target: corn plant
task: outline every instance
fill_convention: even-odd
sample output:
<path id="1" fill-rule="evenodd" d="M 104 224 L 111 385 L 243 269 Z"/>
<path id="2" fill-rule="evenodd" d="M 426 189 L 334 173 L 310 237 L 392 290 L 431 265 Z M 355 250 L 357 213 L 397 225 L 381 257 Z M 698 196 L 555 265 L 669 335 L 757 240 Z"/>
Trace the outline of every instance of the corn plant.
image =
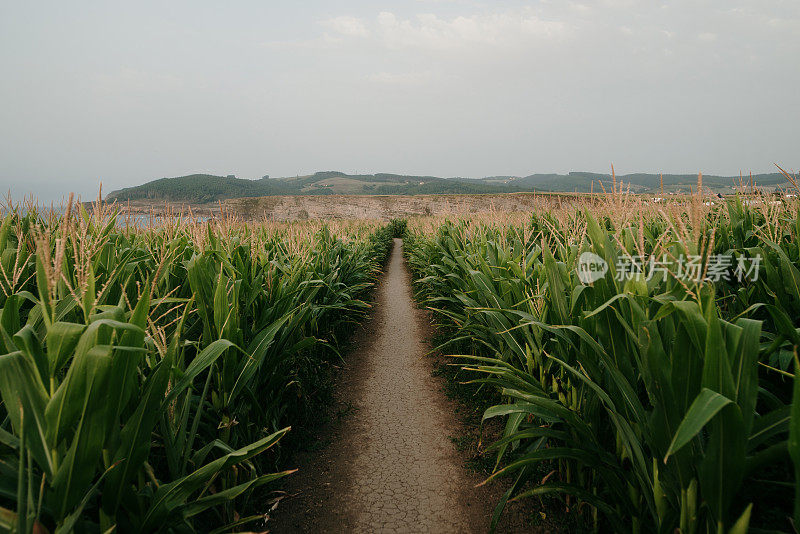
<path id="1" fill-rule="evenodd" d="M 178 218 L 145 228 L 121 224 L 113 208 L 99 203 L 90 210 L 70 204 L 63 214 L 10 208 L 0 227 L 0 532 L 128 532 L 228 530 L 263 517 L 252 500 L 255 491 L 292 472 L 275 468 L 282 462 L 274 447 L 289 430 L 287 423 L 302 422 L 297 399 L 305 391 L 295 375 L 300 364 L 310 365 L 335 353 L 336 339 L 332 336 L 342 322 L 357 320 L 368 307 L 360 298 L 371 285 L 389 248 L 390 230 L 376 225 L 340 224 L 337 233 L 321 225 L 244 224 L 231 220 L 199 223 Z"/>
<path id="2" fill-rule="evenodd" d="M 490 447 L 497 452 L 497 468 L 490 478 L 513 474 L 515 482 L 498 507 L 498 515 L 506 499 L 561 493 L 569 507 L 575 498 L 592 510 L 585 519 L 594 529 L 639 532 L 744 532 L 762 503 L 740 502 L 743 485 L 768 466 L 784 465 L 797 448 L 791 438 L 792 396 L 786 370 L 769 365 L 775 353 L 794 354 L 799 339 L 786 302 L 758 301 L 776 280 L 769 275 L 743 288 L 731 284 L 685 283 L 673 271 L 663 277 L 648 277 L 646 271 L 626 279 L 616 277 L 617 259 L 635 253 L 652 256 L 694 254 L 705 259 L 721 248 L 739 255 L 771 247 L 783 272 L 791 274 L 799 259 L 777 251 L 794 250 L 788 208 L 781 212 L 775 247 L 767 243 L 765 221 L 739 204 L 732 207 L 759 224 L 758 232 L 742 231 L 735 216 L 726 220 L 720 210 L 702 210 L 697 202 L 669 213 L 650 211 L 640 205 L 625 216 L 625 199 L 612 198 L 606 217 L 599 219 L 580 209 L 556 215 L 538 214 L 525 225 L 444 222 L 434 233 L 410 232 L 408 252 L 421 296 L 458 332 L 453 341 L 472 348 L 465 369 L 479 373 L 474 382 L 495 386 L 502 401 L 486 410 L 485 418 L 503 417 L 506 421 L 504 436 Z M 581 282 L 575 271 L 578 255 L 589 250 L 605 260 L 609 268 L 605 276 L 588 285 Z M 749 241 L 731 247 L 736 234 Z M 785 292 L 784 280 L 772 292 Z M 543 478 L 539 466 L 552 471 Z"/>

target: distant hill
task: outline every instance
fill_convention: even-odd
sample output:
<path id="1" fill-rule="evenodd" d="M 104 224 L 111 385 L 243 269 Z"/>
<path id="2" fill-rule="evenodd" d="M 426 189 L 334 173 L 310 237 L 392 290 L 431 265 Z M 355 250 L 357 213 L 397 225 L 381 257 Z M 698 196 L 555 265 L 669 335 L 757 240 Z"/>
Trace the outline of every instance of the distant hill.
<path id="1" fill-rule="evenodd" d="M 587 192 L 591 190 L 593 181 L 595 192 L 600 192 L 603 187 L 610 191 L 613 179 L 611 175 L 588 172 L 571 172 L 567 175 L 547 174 L 538 174 L 516 179 L 515 184 L 527 187 L 532 187 L 542 191 L 568 191 Z M 656 174 L 635 173 L 616 176 L 618 183 L 623 181 L 625 190 L 630 186 L 632 192 L 646 192 L 655 193 L 660 192 L 660 176 Z M 665 192 L 689 192 L 690 188 L 696 189 L 698 176 L 694 174 L 663 174 L 663 184 Z M 703 174 L 703 188 L 716 192 L 732 192 L 740 182 L 740 176 L 721 176 Z M 770 189 L 780 186 L 784 187 L 789 186 L 786 177 L 780 173 L 767 173 L 741 177 L 742 183 L 747 184 L 751 181 L 760 187 Z"/>
<path id="2" fill-rule="evenodd" d="M 139 186 L 131 187 L 111 192 L 107 198 L 124 201 L 129 200 L 151 200 L 182 201 L 196 203 L 205 203 L 230 198 L 236 198 L 287 194 L 291 187 L 283 187 L 286 182 L 266 178 L 255 180 L 240 179 L 232 176 L 227 177 L 202 174 L 195 174 L 173 178 L 162 178 Z"/>
<path id="3" fill-rule="evenodd" d="M 460 194 L 482 194 L 541 191 L 560 192 L 600 192 L 604 186 L 609 191 L 613 178 L 608 174 L 585 172 L 571 172 L 567 174 L 533 174 L 525 177 L 509 176 L 494 176 L 477 179 L 403 175 L 383 173 L 356 175 L 335 171 L 323 171 L 312 175 L 284 178 L 240 179 L 232 175 L 222 176 L 199 174 L 155 180 L 142 185 L 114 191 L 107 196 L 109 200 L 128 201 L 144 200 L 196 203 L 208 203 L 226 199 L 281 195 L 322 195 L 337 194 L 380 195 Z M 659 174 L 636 173 L 617 176 L 632 192 L 655 193 L 660 191 Z M 696 187 L 697 174 L 663 174 L 664 192 L 688 192 L 690 188 Z M 740 177 L 703 175 L 703 187 L 716 192 L 732 192 Z M 757 185 L 768 189 L 788 186 L 786 178 L 779 173 L 753 175 L 752 179 Z M 749 175 L 744 182 L 751 181 Z"/>

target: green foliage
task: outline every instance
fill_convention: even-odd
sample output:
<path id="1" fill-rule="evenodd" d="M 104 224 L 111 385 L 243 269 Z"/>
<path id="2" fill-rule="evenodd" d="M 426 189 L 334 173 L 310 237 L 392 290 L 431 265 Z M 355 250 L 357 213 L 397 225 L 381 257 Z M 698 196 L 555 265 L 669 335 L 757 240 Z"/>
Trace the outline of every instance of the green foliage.
<path id="1" fill-rule="evenodd" d="M 408 221 L 405 219 L 392 219 L 388 225 L 388 230 L 393 238 L 403 238 L 406 234 L 408 225 Z"/>
<path id="2" fill-rule="evenodd" d="M 535 215 L 526 227 L 446 222 L 430 235 L 411 229 L 406 246 L 420 294 L 457 333 L 454 339 L 471 341 L 471 354 L 458 355 L 477 382 L 495 387 L 503 401 L 487 410 L 483 418 L 503 417 L 506 423 L 502 438 L 490 447 L 498 454 L 495 477 L 514 476 L 513 499 L 552 494 L 564 495 L 568 506 L 577 498 L 587 528 L 618 532 L 744 532 L 763 511 L 777 507 L 783 512 L 783 528 L 789 528 L 791 494 L 781 502 L 743 501 L 748 486 L 755 483 L 780 489 L 797 481 L 781 477 L 792 459 L 799 458 L 792 401 L 800 392 L 789 380 L 800 334 L 795 308 L 800 302 L 793 276 L 800 262 L 797 252 L 798 222 L 793 206 L 771 211 L 748 208 L 735 200 L 727 211 L 712 211 L 700 218 L 680 213 L 673 218 L 651 211 L 632 219 L 623 213 L 597 220 L 589 213 L 576 212 L 568 216 Z M 677 276 L 617 278 L 615 265 L 632 250 L 647 256 L 701 254 L 706 262 L 711 254 L 764 255 L 764 267 L 757 281 L 691 283 Z M 589 250 L 609 263 L 608 273 L 590 285 L 582 284 L 575 271 L 578 256 Z M 533 477 L 542 463 L 553 472 L 543 480 Z"/>
<path id="3" fill-rule="evenodd" d="M 335 353 L 334 333 L 341 324 L 358 319 L 369 306 L 360 298 L 370 288 L 391 243 L 389 228 L 342 226 L 340 236 L 323 226 L 275 225 L 248 226 L 225 223 L 200 225 L 178 220 L 147 230 L 119 227 L 113 213 L 81 211 L 77 216 L 10 212 L 0 223 L 0 476 L 0 532 L 188 532 L 241 522 L 240 512 L 252 510 L 252 492 L 290 473 L 279 470 L 276 444 L 302 416 L 305 399 L 313 395 L 313 384 L 303 383 L 304 370 Z"/>
<path id="4" fill-rule="evenodd" d="M 240 198 L 264 196 L 278 194 L 286 194 L 292 190 L 290 186 L 282 181 L 265 178 L 258 180 L 251 180 L 241 179 L 230 176 L 218 176 L 202 174 L 195 174 L 173 178 L 163 178 L 138 186 L 131 187 L 113 192 L 109 195 L 109 199 L 123 201 L 134 200 L 165 201 L 180 201 L 194 203 L 205 203 L 214 202 L 228 198 Z"/>

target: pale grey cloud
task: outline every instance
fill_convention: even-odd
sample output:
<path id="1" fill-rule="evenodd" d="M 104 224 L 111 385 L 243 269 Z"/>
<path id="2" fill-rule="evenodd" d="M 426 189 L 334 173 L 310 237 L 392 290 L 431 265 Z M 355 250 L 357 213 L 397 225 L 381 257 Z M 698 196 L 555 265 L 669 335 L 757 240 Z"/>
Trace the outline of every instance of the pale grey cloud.
<path id="1" fill-rule="evenodd" d="M 563 21 L 541 19 L 531 7 L 507 11 L 489 12 L 466 16 L 442 17 L 434 13 L 424 13 L 409 17 L 401 17 L 390 11 L 382 11 L 372 20 L 349 17 L 338 17 L 324 21 L 324 25 L 344 36 L 373 37 L 378 44 L 396 49 L 416 49 L 451 50 L 471 46 L 518 46 L 533 39 L 545 39 L 564 36 L 568 25 Z"/>
<path id="2" fill-rule="evenodd" d="M 342 15 L 322 21 L 322 24 L 337 33 L 350 37 L 365 37 L 369 35 L 369 32 L 364 21 L 362 19 L 355 17 Z"/>

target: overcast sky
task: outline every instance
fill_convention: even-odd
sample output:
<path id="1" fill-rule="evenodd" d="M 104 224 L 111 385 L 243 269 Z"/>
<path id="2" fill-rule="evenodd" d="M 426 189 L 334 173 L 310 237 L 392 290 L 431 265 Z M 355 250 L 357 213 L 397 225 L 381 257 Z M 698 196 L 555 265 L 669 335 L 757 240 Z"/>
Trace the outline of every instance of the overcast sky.
<path id="1" fill-rule="evenodd" d="M 608 171 L 612 161 L 618 172 L 771 172 L 773 161 L 797 170 L 800 109 L 800 0 L 733 0 L 536 2 L 467 0 L 232 2 L 27 2 L 0 0 L 0 186 L 17 197 L 31 191 L 47 202 L 73 191 L 91 199 L 102 181 L 106 191 L 163 177 L 205 172 L 251 178 L 305 174 L 320 170 L 411 173 L 445 176 L 525 175 L 536 172 Z"/>

